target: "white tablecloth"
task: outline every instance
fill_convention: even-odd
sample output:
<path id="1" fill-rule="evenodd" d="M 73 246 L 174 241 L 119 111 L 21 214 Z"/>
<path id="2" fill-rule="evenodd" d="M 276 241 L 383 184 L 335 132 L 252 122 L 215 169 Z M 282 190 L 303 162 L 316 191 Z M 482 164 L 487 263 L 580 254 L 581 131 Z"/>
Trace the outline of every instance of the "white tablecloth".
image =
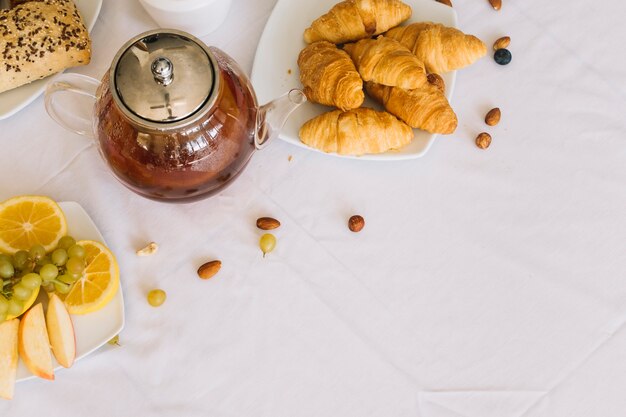
<path id="1" fill-rule="evenodd" d="M 361 417 L 623 417 L 626 413 L 626 101 L 625 2 L 606 0 L 600 3 L 538 0 L 506 1 L 501 12 L 494 12 L 486 1 L 455 0 L 461 28 L 484 39 L 489 46 L 498 36 L 511 35 L 512 64 L 500 68 L 489 57 L 459 73 L 452 103 L 461 121 L 454 136 L 440 139 L 422 160 L 383 163 L 338 159 L 277 142 L 258 154 L 235 184 L 216 197 L 190 205 L 164 205 L 135 196 L 109 175 L 94 146 L 83 138 L 65 132 L 46 116 L 41 98 L 14 117 L 0 122 L 0 200 L 19 194 L 47 194 L 58 200 L 76 200 L 88 211 L 119 258 L 127 315 L 120 348 L 106 347 L 57 375 L 56 382 L 32 381 L 18 384 L 15 400 L 0 402 L 0 416 L 86 416 Z M 94 62 L 78 72 L 101 78 L 118 48 L 131 36 L 156 26 L 136 1 L 106 0 L 94 31 Z M 257 43 L 275 0 L 235 0 L 225 26 L 202 40 L 226 50 L 250 72 Z M 253 222 L 263 214 L 281 219 L 277 249 L 263 260 L 256 244 L 260 235 Z M 485 128 L 482 117 L 494 105 L 503 109 L 502 123 L 491 130 L 494 144 L 485 152 L 474 145 L 474 136 Z M 208 282 L 197 279 L 195 269 L 210 258 L 224 261 L 220 274 Z M 168 300 L 159 310 L 148 306 L 145 293 L 156 286 L 167 290 Z M 162 246 L 155 257 L 137 258 L 133 252 L 151 239 Z M 346 230 L 348 216 L 361 213 L 368 223 L 359 235 Z"/>

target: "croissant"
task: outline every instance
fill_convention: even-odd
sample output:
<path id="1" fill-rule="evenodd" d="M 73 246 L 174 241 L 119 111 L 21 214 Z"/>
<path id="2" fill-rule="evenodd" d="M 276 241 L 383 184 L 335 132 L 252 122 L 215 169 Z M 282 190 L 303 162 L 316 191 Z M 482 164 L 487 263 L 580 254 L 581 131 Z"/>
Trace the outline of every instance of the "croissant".
<path id="1" fill-rule="evenodd" d="M 344 155 L 361 155 L 369 153 L 381 153 L 391 149 L 398 149 L 410 143 L 414 136 L 412 129 L 406 124 L 387 112 L 379 112 L 369 108 L 359 108 L 348 111 L 335 110 L 320 115 L 308 121 L 301 127 L 299 134 L 301 141 L 311 147 L 327 152 L 334 152 Z"/>
<path id="2" fill-rule="evenodd" d="M 414 23 L 407 26 L 394 28 L 388 31 L 385 36 L 396 40 L 412 51 L 425 65 L 428 72 L 440 74 L 465 67 L 473 63 L 487 53 L 486 45 L 479 39 L 472 35 L 467 35 L 457 29 L 430 22 Z"/>
<path id="3" fill-rule="evenodd" d="M 343 110 L 359 107 L 364 102 L 363 82 L 348 54 L 344 51 L 339 49 L 332 43 L 322 41 L 311 44 L 302 50 L 298 58 L 298 64 L 300 71 L 300 79 L 304 87 L 304 92 L 308 99 L 321 104 L 338 107 Z"/>
<path id="4" fill-rule="evenodd" d="M 428 83 L 417 89 L 411 90 L 406 90 L 396 87 L 391 87 L 369 82 L 365 84 L 367 92 L 376 100 L 382 103 L 386 110 L 414 128 L 418 128 L 433 133 L 450 134 L 455 131 L 458 123 L 457 117 L 441 90 L 435 85 Z"/>
<path id="5" fill-rule="evenodd" d="M 400 87 L 406 89 L 415 89 L 427 82 L 427 77 L 423 63 L 408 49 L 398 42 L 392 39 L 380 36 L 376 39 L 363 39 L 353 44 L 344 44 L 344 49 L 351 57 L 364 81 L 373 81 L 384 85 Z"/>
<path id="6" fill-rule="evenodd" d="M 358 40 L 382 33 L 408 19 L 412 13 L 411 7 L 398 0 L 346 0 L 335 5 L 328 12 L 312 22 L 311 26 L 304 31 L 304 42 L 311 43 L 322 40 L 338 44 Z"/>

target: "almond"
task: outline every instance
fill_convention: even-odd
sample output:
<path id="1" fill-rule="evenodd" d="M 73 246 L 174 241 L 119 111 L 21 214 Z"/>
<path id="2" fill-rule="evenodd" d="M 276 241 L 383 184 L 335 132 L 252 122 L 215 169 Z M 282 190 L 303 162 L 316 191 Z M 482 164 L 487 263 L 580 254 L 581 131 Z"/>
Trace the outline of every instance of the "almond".
<path id="1" fill-rule="evenodd" d="M 501 9 L 502 4 L 502 0 L 489 0 L 489 2 L 493 8 L 497 11 Z"/>
<path id="2" fill-rule="evenodd" d="M 430 84 L 434 85 L 443 93 L 445 90 L 445 83 L 443 79 L 440 75 L 433 73 L 427 75 L 427 79 Z"/>
<path id="3" fill-rule="evenodd" d="M 273 218 L 269 217 L 262 217 L 258 219 L 257 218 L 256 224 L 259 229 L 264 230 L 272 230 L 277 228 L 280 227 L 281 223 L 277 220 Z"/>
<path id="4" fill-rule="evenodd" d="M 210 279 L 218 273 L 221 268 L 221 261 L 215 260 L 206 263 L 199 267 L 198 272 L 197 270 L 198 276 L 202 279 Z"/>
<path id="5" fill-rule="evenodd" d="M 495 41 L 493 46 L 494 50 L 503 49 L 505 49 L 510 45 L 511 39 L 509 36 L 505 36 L 500 38 Z"/>
<path id="6" fill-rule="evenodd" d="M 486 114 L 485 119 L 485 123 L 490 126 L 494 126 L 496 125 L 500 122 L 501 116 L 501 112 L 499 108 L 493 108 Z"/>
<path id="7" fill-rule="evenodd" d="M 435 0 L 438 2 L 444 4 L 448 6 L 453 7 L 451 1 L 449 0 Z"/>
<path id="8" fill-rule="evenodd" d="M 482 132 L 477 136 L 476 140 L 476 144 L 479 148 L 484 149 L 488 148 L 490 146 L 492 138 L 491 137 L 488 133 L 484 132 Z"/>
<path id="9" fill-rule="evenodd" d="M 349 218 L 348 225 L 350 231 L 357 233 L 355 232 L 360 232 L 363 228 L 365 224 L 364 218 L 362 216 L 358 215 L 354 215 Z"/>

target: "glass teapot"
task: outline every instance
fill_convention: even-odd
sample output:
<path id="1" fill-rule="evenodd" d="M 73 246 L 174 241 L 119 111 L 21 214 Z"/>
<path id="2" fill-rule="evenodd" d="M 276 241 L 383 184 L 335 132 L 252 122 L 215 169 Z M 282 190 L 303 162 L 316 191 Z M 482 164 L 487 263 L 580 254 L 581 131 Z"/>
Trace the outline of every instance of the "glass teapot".
<path id="1" fill-rule="evenodd" d="M 232 58 L 215 47 L 208 47 L 190 34 L 176 30 L 158 29 L 141 34 L 127 42 L 119 51 L 101 82 L 79 74 L 64 74 L 48 85 L 45 96 L 45 105 L 50 116 L 61 125 L 75 133 L 94 137 L 102 156 L 116 177 L 131 190 L 145 197 L 165 202 L 190 202 L 215 194 L 229 184 L 243 171 L 255 149 L 259 149 L 278 134 L 290 113 L 307 100 L 301 90 L 295 90 L 260 107 L 249 79 Z M 77 94 L 96 104 L 71 107 L 66 101 L 69 96 L 74 103 L 81 101 Z"/>

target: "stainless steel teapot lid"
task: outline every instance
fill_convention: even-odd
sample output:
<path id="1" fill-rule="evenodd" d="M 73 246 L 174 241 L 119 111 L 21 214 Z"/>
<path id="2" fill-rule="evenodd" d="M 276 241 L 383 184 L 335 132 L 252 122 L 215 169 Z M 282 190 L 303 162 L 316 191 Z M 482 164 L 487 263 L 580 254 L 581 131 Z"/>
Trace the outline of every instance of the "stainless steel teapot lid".
<path id="1" fill-rule="evenodd" d="M 197 120 L 213 102 L 218 91 L 219 73 L 217 63 L 207 47 L 202 42 L 191 35 L 177 30 L 159 29 L 143 33 L 132 39 L 123 46 L 114 59 L 110 72 L 111 92 L 120 109 L 133 121 L 141 126 L 163 130 L 182 126 Z"/>

